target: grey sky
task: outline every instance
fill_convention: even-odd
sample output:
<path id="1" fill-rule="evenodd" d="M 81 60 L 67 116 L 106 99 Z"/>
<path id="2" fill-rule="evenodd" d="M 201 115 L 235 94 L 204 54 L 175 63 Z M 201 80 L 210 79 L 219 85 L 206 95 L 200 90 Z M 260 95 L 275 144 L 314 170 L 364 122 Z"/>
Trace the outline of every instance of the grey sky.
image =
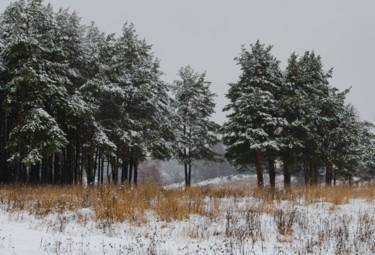
<path id="1" fill-rule="evenodd" d="M 44 0 L 53 4 L 56 10 L 60 7 L 68 7 L 72 10 L 76 10 L 82 18 L 83 23 L 94 21 L 100 29 L 107 33 L 115 32 L 119 33 L 125 21 L 133 22 L 139 35 L 145 38 L 149 44 L 153 44 L 154 55 L 160 59 L 165 81 L 172 82 L 176 77 L 176 73 L 181 66 L 190 65 L 198 72 L 207 71 L 207 80 L 212 81 L 212 90 L 218 94 L 215 120 L 221 124 L 226 117 L 221 111 L 227 102 L 224 95 L 227 91 L 229 82 L 237 82 L 240 71 L 233 58 L 239 54 L 241 45 L 249 45 L 258 39 L 263 43 L 275 45 L 272 52 L 280 61 L 283 69 L 289 56 L 293 51 L 301 55 L 307 50 L 312 50 L 321 55 L 326 69 L 334 68 L 333 78 L 330 83 L 341 90 L 353 86 L 347 101 L 352 103 L 360 113 L 362 118 L 371 121 L 375 121 L 375 88 L 374 84 L 375 64 L 375 1 L 371 0 L 354 1 L 336 0 L 316 0 L 312 1 L 296 0 L 262 0 L 257 1 L 243 0 L 222 1 L 218 0 L 158 0 Z M 0 0 L 0 12 L 12 1 Z"/>

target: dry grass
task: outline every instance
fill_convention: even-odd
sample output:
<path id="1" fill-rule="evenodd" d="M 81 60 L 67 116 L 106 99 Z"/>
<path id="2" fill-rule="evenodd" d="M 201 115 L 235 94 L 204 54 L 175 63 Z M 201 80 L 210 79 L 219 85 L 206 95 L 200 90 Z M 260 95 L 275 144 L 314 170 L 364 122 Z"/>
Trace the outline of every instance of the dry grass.
<path id="1" fill-rule="evenodd" d="M 272 206 L 275 201 L 287 200 L 299 204 L 308 204 L 318 202 L 330 202 L 336 205 L 346 203 L 355 198 L 362 198 L 370 201 L 375 198 L 375 186 L 366 185 L 355 187 L 342 186 L 330 187 L 319 186 L 311 187 L 299 186 L 287 191 L 283 190 L 255 189 L 250 187 L 226 184 L 221 186 L 201 187 L 193 187 L 189 189 L 164 190 L 161 186 L 150 184 L 143 184 L 136 188 L 127 186 L 113 186 L 115 185 L 90 187 L 84 186 L 66 186 L 62 187 L 54 186 L 27 186 L 5 185 L 0 188 L 0 201 L 8 211 L 26 210 L 35 215 L 43 216 L 53 212 L 60 213 L 68 210 L 73 211 L 83 208 L 91 208 L 95 213 L 97 220 L 109 220 L 113 222 L 128 221 L 137 224 L 141 224 L 147 221 L 146 212 L 153 212 L 161 220 L 170 221 L 187 219 L 192 214 L 207 216 L 212 220 L 225 214 L 227 209 L 222 206 L 222 198 L 245 198 L 254 197 L 259 203 L 251 205 L 253 210 L 270 214 L 275 213 Z"/>
<path id="2" fill-rule="evenodd" d="M 264 250 L 264 254 L 375 254 L 375 228 L 375 211 L 360 209 L 353 214 L 341 209 L 341 204 L 350 203 L 352 199 L 362 199 L 373 202 L 375 195 L 375 186 L 365 185 L 352 187 L 346 186 L 327 187 L 323 186 L 294 186 L 288 190 L 278 189 L 272 190 L 267 188 L 259 189 L 233 182 L 221 185 L 175 189 L 165 189 L 159 185 L 143 184 L 136 186 L 117 186 L 113 185 L 103 186 L 26 186 L 6 185 L 0 186 L 0 202 L 1 208 L 17 214 L 21 209 L 41 217 L 51 213 L 57 213 L 56 221 L 47 225 L 62 233 L 72 219 L 84 225 L 87 221 L 96 220 L 96 227 L 114 234 L 115 222 L 128 222 L 133 225 L 143 225 L 155 220 L 157 224 L 152 222 L 150 232 L 146 233 L 150 241 L 147 254 L 164 254 L 157 245 L 164 238 L 157 236 L 158 228 L 163 229 L 176 224 L 174 221 L 182 221 L 181 235 L 185 235 L 191 239 L 217 241 L 208 247 L 197 247 L 195 251 L 205 254 L 209 248 L 216 254 L 259 254 L 255 252 L 265 249 L 264 243 L 276 239 L 278 245 L 272 245 L 273 250 Z M 123 246 L 118 253 L 125 254 L 134 253 L 133 247 L 139 247 L 139 254 L 146 254 L 142 243 L 136 238 L 133 246 Z M 178 251 L 188 253 L 188 245 Z M 88 210 L 79 211 L 83 208 L 90 208 L 90 213 L 84 214 Z M 74 212 L 64 214 L 67 210 Z"/>

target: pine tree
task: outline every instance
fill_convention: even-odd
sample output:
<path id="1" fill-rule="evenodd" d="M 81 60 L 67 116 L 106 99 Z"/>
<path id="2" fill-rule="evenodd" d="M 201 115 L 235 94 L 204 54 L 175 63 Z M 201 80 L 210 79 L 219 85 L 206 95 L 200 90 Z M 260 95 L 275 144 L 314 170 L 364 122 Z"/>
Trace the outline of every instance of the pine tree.
<path id="1" fill-rule="evenodd" d="M 283 146 L 282 154 L 284 165 L 284 180 L 286 185 L 290 185 L 290 177 L 292 173 L 298 166 L 302 165 L 305 172 L 305 182 L 311 184 L 317 183 L 318 179 L 318 170 L 328 158 L 329 135 L 327 130 L 332 130 L 337 124 L 335 114 L 343 105 L 345 96 L 348 91 L 337 93 L 337 89 L 330 87 L 328 80 L 332 74 L 331 70 L 324 72 L 320 56 L 316 56 L 314 52 L 306 52 L 302 57 L 292 54 L 289 60 L 285 74 L 282 88 L 281 105 L 282 113 L 286 120 L 285 126 L 283 128 Z"/>
<path id="2" fill-rule="evenodd" d="M 12 130 L 9 136 L 8 147 L 10 154 L 9 161 L 16 165 L 17 178 L 28 179 L 26 171 L 30 165 L 40 163 L 43 156 L 59 150 L 67 143 L 65 135 L 56 122 L 51 101 L 56 105 L 62 104 L 67 97 L 66 89 L 59 81 L 61 71 L 65 65 L 55 60 L 59 53 L 55 51 L 54 34 L 57 28 L 54 23 L 52 9 L 50 5 L 46 7 L 42 5 L 42 1 L 28 1 L 30 2 L 21 1 L 11 4 L 4 12 L 1 22 L 1 36 L 5 45 L 2 52 L 2 61 L 5 67 L 3 84 L 6 97 L 8 113 L 15 116 L 13 124 L 9 125 Z M 43 137 L 52 139 L 44 142 Z M 38 126 L 45 124 L 45 127 Z M 27 137 L 34 137 L 28 140 Z M 40 117 L 40 122 L 36 122 Z"/>
<path id="3" fill-rule="evenodd" d="M 224 142 L 227 147 L 227 158 L 236 164 L 247 163 L 247 159 L 254 159 L 256 165 L 258 182 L 258 186 L 264 186 L 263 175 L 264 154 L 268 153 L 270 160 L 270 174 L 271 186 L 274 187 L 275 183 L 275 177 L 273 166 L 273 154 L 281 149 L 281 145 L 277 137 L 284 120 L 278 115 L 278 100 L 282 79 L 281 71 L 279 69 L 279 62 L 271 54 L 272 46 L 266 46 L 257 41 L 255 45 L 251 45 L 250 52 L 243 47 L 240 55 L 236 60 L 241 67 L 242 73 L 237 83 L 231 84 L 228 94 L 226 95 L 230 102 L 224 109 L 224 111 L 229 111 L 228 120 L 223 127 Z"/>
<path id="4" fill-rule="evenodd" d="M 214 112 L 215 105 L 213 101 L 215 94 L 210 91 L 209 87 L 210 83 L 205 80 L 205 73 L 200 74 L 195 72 L 189 65 L 180 69 L 178 74 L 180 78 L 174 82 L 172 91 L 175 97 L 175 106 L 177 117 L 178 117 L 176 131 L 176 157 L 180 164 L 184 164 L 185 183 L 188 188 L 191 184 L 191 170 L 193 161 L 202 159 L 215 160 L 216 155 L 212 149 L 214 145 L 218 143 L 218 139 L 216 133 L 219 126 L 209 119 Z"/>

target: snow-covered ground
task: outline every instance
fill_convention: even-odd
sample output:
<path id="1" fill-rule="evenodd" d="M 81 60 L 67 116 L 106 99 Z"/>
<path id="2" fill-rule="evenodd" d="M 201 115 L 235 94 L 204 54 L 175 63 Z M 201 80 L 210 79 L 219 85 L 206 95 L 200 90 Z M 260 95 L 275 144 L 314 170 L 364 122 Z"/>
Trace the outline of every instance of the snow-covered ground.
<path id="1" fill-rule="evenodd" d="M 126 223 L 112 223 L 104 221 L 95 221 L 93 210 L 86 208 L 61 214 L 51 214 L 46 217 L 33 216 L 23 211 L 8 211 L 5 204 L 0 206 L 0 255 L 65 254 L 167 254 L 276 254 L 375 254 L 375 208 L 374 201 L 360 199 L 352 200 L 349 204 L 337 205 L 321 201 L 316 203 L 307 204 L 303 201 L 293 202 L 278 200 L 267 204 L 256 198 L 238 198 L 227 197 L 217 201 L 207 197 L 204 202 L 207 207 L 221 208 L 219 215 L 211 215 L 205 216 L 191 215 L 187 220 L 166 222 L 161 220 L 152 212 L 147 212 L 148 222 L 140 225 Z M 235 179 L 252 178 L 244 176 L 234 176 L 208 181 L 204 184 L 217 184 Z"/>

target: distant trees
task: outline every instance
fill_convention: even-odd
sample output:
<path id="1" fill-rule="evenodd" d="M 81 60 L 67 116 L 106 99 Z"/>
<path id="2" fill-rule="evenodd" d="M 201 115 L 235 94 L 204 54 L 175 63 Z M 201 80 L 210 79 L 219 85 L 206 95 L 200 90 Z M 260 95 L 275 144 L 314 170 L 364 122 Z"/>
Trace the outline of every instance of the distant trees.
<path id="1" fill-rule="evenodd" d="M 227 121 L 222 128 L 223 140 L 227 147 L 226 157 L 234 164 L 241 165 L 255 163 L 257 170 L 258 186 L 263 186 L 263 166 L 268 165 L 270 175 L 270 185 L 274 188 L 274 158 L 283 162 L 284 184 L 287 188 L 291 183 L 291 174 L 298 169 L 304 170 L 306 184 L 314 184 L 318 182 L 319 169 L 325 169 L 326 183 L 330 184 L 335 181 L 338 174 L 351 180 L 354 173 L 367 172 L 373 167 L 372 163 L 374 158 L 374 135 L 371 124 L 360 122 L 353 107 L 345 104 L 345 98 L 350 89 L 340 92 L 329 84 L 328 80 L 332 74 L 331 70 L 325 73 L 320 57 L 311 52 L 307 52 L 300 57 L 293 53 L 289 59 L 286 69 L 282 74 L 278 67 L 278 62 L 270 53 L 271 47 L 258 43 L 251 45 L 251 52 L 243 48 L 240 55 L 236 60 L 241 67 L 242 72 L 237 83 L 231 84 L 227 96 L 230 102 L 223 110 L 229 112 Z M 264 154 L 268 159 L 268 164 L 264 163 Z"/>

